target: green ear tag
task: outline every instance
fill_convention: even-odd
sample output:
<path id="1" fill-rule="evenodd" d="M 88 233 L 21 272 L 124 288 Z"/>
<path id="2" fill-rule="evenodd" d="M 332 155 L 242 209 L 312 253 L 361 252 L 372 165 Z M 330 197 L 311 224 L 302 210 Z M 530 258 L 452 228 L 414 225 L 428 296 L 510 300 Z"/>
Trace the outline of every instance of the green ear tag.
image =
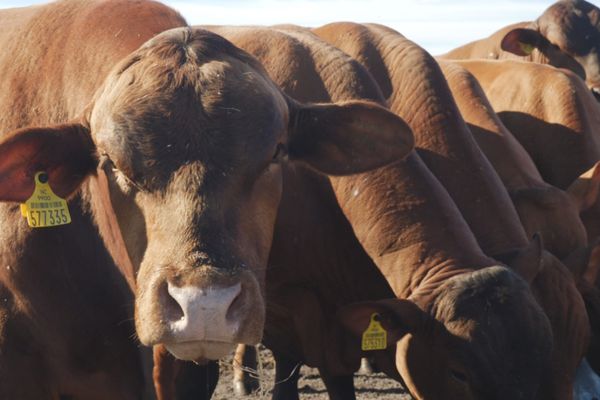
<path id="1" fill-rule="evenodd" d="M 362 335 L 362 339 L 361 348 L 364 351 L 382 350 L 386 349 L 387 345 L 387 334 L 386 330 L 382 327 L 379 321 L 379 314 L 373 313 L 371 316 L 369 326 Z"/>
<path id="2" fill-rule="evenodd" d="M 524 43 L 523 42 L 519 42 L 519 45 L 522 51 L 527 55 L 531 55 L 535 47 L 533 45 Z"/>
<path id="3" fill-rule="evenodd" d="M 35 183 L 35 188 L 31 197 L 23 204 L 21 204 L 21 214 L 27 218 L 28 225 L 33 228 L 37 228 L 50 227 L 68 224 L 71 222 L 71 218 L 66 201 L 55 194 L 49 186 L 47 173 L 43 172 L 37 172 L 34 179 Z"/>

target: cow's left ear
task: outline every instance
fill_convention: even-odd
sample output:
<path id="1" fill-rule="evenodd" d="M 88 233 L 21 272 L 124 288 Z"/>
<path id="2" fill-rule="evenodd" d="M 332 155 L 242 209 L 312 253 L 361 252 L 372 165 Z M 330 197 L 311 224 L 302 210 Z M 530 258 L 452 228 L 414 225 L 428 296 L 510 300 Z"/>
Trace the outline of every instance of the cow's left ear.
<path id="1" fill-rule="evenodd" d="M 583 174 L 572 183 L 567 190 L 567 193 L 575 200 L 580 212 L 587 210 L 595 204 L 598 198 L 600 191 L 600 162 L 597 162 L 592 168 Z"/>
<path id="2" fill-rule="evenodd" d="M 536 232 L 529 244 L 529 245 L 519 250 L 513 260 L 508 262 L 509 266 L 518 274 L 529 283 L 531 283 L 543 268 L 543 264 L 542 260 L 543 256 L 543 244 L 541 236 Z"/>
<path id="3" fill-rule="evenodd" d="M 24 202 L 32 195 L 35 186 L 34 179 L 36 172 L 45 171 L 49 177 L 48 181 L 52 189 L 58 196 L 65 198 L 76 191 L 87 175 L 95 171 L 97 163 L 96 150 L 88 128 L 78 123 L 74 123 L 44 128 L 27 128 L 18 130 L 11 133 L 0 142 L 0 201 Z"/>
<path id="4" fill-rule="evenodd" d="M 398 340 L 408 333 L 418 333 L 424 331 L 424 326 L 432 326 L 426 322 L 432 318 L 418 307 L 416 304 L 408 300 L 394 298 L 368 302 L 356 303 L 345 306 L 338 311 L 338 318 L 344 327 L 353 333 L 356 337 L 362 337 L 362 335 L 368 328 L 373 314 L 377 314 L 378 321 L 387 333 L 387 347 L 394 346 Z"/>
<path id="5" fill-rule="evenodd" d="M 289 160 L 300 161 L 327 175 L 347 175 L 372 170 L 405 158 L 414 146 L 414 138 L 411 130 L 401 118 L 378 104 L 366 101 L 350 101 L 342 103 L 305 105 L 289 100 L 291 126 L 288 147 Z"/>
<path id="6" fill-rule="evenodd" d="M 519 56 L 526 56 L 530 55 L 534 48 L 539 47 L 539 46 L 543 39 L 542 35 L 537 31 L 533 29 L 521 28 L 517 28 L 508 32 L 501 41 L 501 49 Z"/>

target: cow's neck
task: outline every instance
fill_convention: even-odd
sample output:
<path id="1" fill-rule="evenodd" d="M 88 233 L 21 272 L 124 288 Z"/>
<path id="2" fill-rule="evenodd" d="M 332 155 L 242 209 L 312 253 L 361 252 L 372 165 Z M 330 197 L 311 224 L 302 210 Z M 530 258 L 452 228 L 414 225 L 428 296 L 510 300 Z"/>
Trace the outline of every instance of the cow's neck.
<path id="1" fill-rule="evenodd" d="M 524 234 L 515 210 L 510 199 L 499 178 L 475 142 L 459 112 L 439 67 L 431 57 L 415 45 L 400 36 L 382 36 L 380 50 L 388 69 L 393 91 L 389 99 L 390 109 L 406 120 L 413 130 L 419 153 L 429 168 L 447 190 L 457 205 L 485 253 L 491 255 L 498 254 L 523 244 Z"/>
<path id="2" fill-rule="evenodd" d="M 545 187 L 543 180 L 531 158 L 522 146 L 507 129 L 496 114 L 476 79 L 459 62 L 453 61 L 437 60 L 444 73 L 460 111 L 477 143 L 491 163 L 509 191 L 533 187 Z"/>
<path id="3" fill-rule="evenodd" d="M 486 257 L 481 251 L 469 228 L 444 189 L 431 174 L 417 155 L 413 152 L 406 160 L 376 171 L 355 176 L 331 179 L 339 204 L 353 227 L 358 239 L 387 279 L 397 296 L 405 298 L 426 285 L 431 289 L 448 277 L 466 271 L 493 265 L 494 261 Z"/>

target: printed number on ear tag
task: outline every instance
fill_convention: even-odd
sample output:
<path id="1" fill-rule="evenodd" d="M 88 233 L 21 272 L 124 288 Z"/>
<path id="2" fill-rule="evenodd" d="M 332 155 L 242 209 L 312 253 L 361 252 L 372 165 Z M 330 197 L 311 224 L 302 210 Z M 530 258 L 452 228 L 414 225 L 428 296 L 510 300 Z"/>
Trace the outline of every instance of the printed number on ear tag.
<path id="1" fill-rule="evenodd" d="M 519 45 L 521 49 L 524 53 L 528 55 L 532 54 L 533 50 L 534 50 L 534 46 L 530 44 L 522 43 L 524 42 L 519 42 Z"/>
<path id="2" fill-rule="evenodd" d="M 371 316 L 369 325 L 367 329 L 363 332 L 362 338 L 361 349 L 364 351 L 382 350 L 386 349 L 387 345 L 387 333 L 379 321 L 379 314 L 373 313 Z"/>
<path id="3" fill-rule="evenodd" d="M 66 201 L 55 194 L 50 187 L 47 173 L 43 172 L 37 172 L 34 179 L 35 183 L 35 188 L 32 195 L 25 203 L 20 205 L 21 214 L 27 218 L 28 225 L 33 228 L 37 228 L 50 227 L 68 224 L 71 222 L 71 218 Z"/>

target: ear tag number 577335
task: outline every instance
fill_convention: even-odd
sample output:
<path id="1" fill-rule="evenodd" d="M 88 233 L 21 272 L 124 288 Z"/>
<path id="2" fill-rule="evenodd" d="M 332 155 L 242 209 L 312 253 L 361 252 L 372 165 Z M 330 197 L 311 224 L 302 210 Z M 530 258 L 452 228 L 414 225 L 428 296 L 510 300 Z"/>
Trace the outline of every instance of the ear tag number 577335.
<path id="1" fill-rule="evenodd" d="M 71 222 L 71 218 L 66 201 L 55 194 L 50 187 L 48 174 L 45 172 L 37 172 L 34 177 L 35 185 L 34 191 L 30 198 L 23 204 L 21 204 L 21 214 L 27 218 L 28 225 L 33 228 L 37 228 L 50 227 L 68 224 Z"/>

